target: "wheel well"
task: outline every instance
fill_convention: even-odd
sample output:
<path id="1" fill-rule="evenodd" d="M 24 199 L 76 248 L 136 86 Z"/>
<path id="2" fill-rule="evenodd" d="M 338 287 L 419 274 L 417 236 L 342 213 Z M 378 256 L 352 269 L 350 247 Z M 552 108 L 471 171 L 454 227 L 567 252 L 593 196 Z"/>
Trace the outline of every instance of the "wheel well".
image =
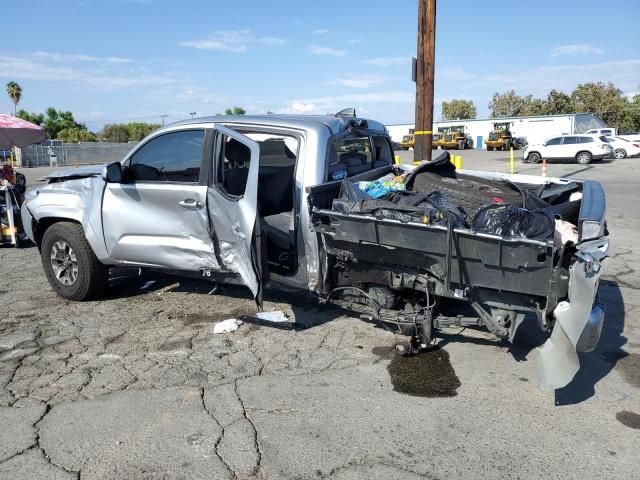
<path id="1" fill-rule="evenodd" d="M 79 224 L 81 223 L 73 219 L 58 217 L 48 217 L 42 219 L 36 223 L 33 232 L 36 245 L 39 247 L 41 246 L 42 239 L 46 230 L 56 223 L 63 222 L 67 222 Z"/>
<path id="2" fill-rule="evenodd" d="M 532 154 L 536 154 L 540 157 L 541 157 L 543 156 L 539 153 L 541 152 L 536 151 L 532 151 L 528 153 L 527 156 L 528 157 Z"/>
<path id="3" fill-rule="evenodd" d="M 580 150 L 582 151 L 578 151 L 575 156 L 577 159 L 577 156 L 581 154 L 582 153 L 586 153 L 590 155 L 590 156 L 594 156 L 593 155 L 590 151 L 586 150 Z"/>

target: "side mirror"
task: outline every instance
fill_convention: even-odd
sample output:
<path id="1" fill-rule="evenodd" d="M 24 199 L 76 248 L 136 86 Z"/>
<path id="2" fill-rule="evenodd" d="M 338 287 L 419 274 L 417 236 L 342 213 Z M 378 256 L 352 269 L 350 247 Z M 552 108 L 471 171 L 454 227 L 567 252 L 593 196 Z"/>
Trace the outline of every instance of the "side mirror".
<path id="1" fill-rule="evenodd" d="M 115 162 L 105 166 L 102 171 L 101 176 L 104 181 L 108 183 L 121 183 L 123 179 L 123 175 L 122 166 L 120 162 Z"/>

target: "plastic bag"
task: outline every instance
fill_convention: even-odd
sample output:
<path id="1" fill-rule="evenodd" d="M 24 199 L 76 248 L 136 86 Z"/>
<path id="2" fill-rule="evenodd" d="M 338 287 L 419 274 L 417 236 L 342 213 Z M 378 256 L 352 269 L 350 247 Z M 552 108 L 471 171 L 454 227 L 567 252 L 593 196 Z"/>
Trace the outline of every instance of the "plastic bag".
<path id="1" fill-rule="evenodd" d="M 497 235 L 514 238 L 525 238 L 546 241 L 554 238 L 555 227 L 554 220 L 544 213 L 531 211 L 526 209 L 507 204 L 496 204 L 486 206 L 478 210 L 471 223 L 472 230 L 479 233 L 484 233 Z"/>
<path id="2" fill-rule="evenodd" d="M 396 176 L 392 173 L 390 173 L 374 181 L 364 181 L 358 182 L 358 187 L 373 198 L 380 198 L 391 192 L 396 191 L 405 190 L 404 177 L 402 176 Z"/>

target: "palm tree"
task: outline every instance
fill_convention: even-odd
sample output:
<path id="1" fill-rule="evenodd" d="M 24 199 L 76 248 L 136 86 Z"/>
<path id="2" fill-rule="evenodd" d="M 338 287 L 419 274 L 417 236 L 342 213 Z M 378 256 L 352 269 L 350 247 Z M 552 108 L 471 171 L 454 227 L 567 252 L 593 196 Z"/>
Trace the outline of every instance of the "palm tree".
<path id="1" fill-rule="evenodd" d="M 13 81 L 7 83 L 6 87 L 8 95 L 14 105 L 14 117 L 16 114 L 17 104 L 19 103 L 22 94 L 22 90 L 19 84 Z"/>

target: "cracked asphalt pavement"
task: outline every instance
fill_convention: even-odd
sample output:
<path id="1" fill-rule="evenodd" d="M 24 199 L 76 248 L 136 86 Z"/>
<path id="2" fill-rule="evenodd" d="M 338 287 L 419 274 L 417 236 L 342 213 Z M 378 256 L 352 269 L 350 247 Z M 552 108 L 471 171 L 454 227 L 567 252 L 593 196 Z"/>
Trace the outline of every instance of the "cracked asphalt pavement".
<path id="1" fill-rule="evenodd" d="M 438 337 L 440 350 L 410 364 L 390 353 L 394 335 L 335 306 L 322 307 L 305 294 L 267 291 L 265 309 L 282 309 L 300 325 L 296 329 L 278 328 L 246 321 L 235 333 L 213 335 L 215 322 L 255 314 L 255 305 L 245 290 L 228 286 L 211 294 L 212 284 L 151 273 L 140 276 L 124 271 L 104 298 L 86 303 L 71 303 L 56 296 L 45 281 L 36 247 L 0 250 L 0 479 L 323 479 L 563 478 L 637 478 L 640 461 L 640 257 L 634 245 L 640 231 L 640 207 L 637 202 L 640 158 L 589 165 L 549 165 L 549 175 L 573 174 L 602 181 L 607 192 L 609 226 L 612 250 L 599 293 L 608 315 L 598 350 L 581 356 L 582 369 L 570 385 L 554 392 L 539 389 L 534 347 L 544 341 L 531 322 L 522 326 L 514 345 L 504 344 L 482 330 L 445 329 Z M 466 152 L 465 167 L 506 171 L 509 163 L 500 153 Z M 411 395 L 396 390 L 408 381 L 424 384 Z M 32 186 L 43 170 L 25 170 Z M 523 173 L 537 173 L 538 166 L 517 164 Z"/>

